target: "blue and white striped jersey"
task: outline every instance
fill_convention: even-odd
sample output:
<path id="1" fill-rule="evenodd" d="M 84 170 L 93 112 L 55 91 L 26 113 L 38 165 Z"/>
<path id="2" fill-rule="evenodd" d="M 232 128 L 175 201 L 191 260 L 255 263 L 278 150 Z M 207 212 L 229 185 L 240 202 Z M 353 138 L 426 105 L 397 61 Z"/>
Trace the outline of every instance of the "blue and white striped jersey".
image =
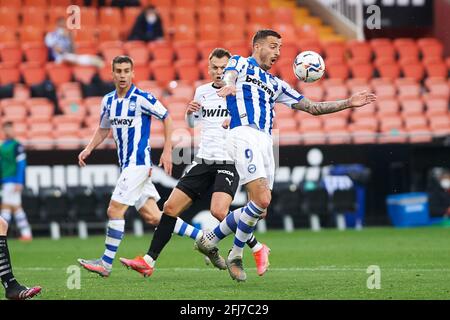
<path id="1" fill-rule="evenodd" d="M 275 113 L 274 108 L 275 102 L 283 103 L 290 107 L 295 103 L 301 100 L 303 96 L 295 90 L 291 88 L 289 84 L 282 80 L 261 69 L 256 61 L 253 57 L 246 58 L 236 55 L 231 57 L 224 71 L 234 70 L 238 72 L 238 77 L 236 83 L 236 96 L 229 95 L 226 99 L 228 111 L 230 112 L 231 118 L 230 128 L 246 125 L 255 125 L 263 131 L 271 135 Z"/>
<path id="2" fill-rule="evenodd" d="M 151 94 L 140 90 L 132 85 L 124 98 L 118 98 L 116 90 L 104 96 L 102 103 L 102 111 L 100 121 L 100 128 L 112 128 L 113 132 L 113 136 L 116 143 L 120 167 L 123 169 L 129 166 L 151 165 L 150 150 L 149 140 L 150 136 L 151 115 L 161 120 L 165 119 L 168 114 L 167 109 Z"/>

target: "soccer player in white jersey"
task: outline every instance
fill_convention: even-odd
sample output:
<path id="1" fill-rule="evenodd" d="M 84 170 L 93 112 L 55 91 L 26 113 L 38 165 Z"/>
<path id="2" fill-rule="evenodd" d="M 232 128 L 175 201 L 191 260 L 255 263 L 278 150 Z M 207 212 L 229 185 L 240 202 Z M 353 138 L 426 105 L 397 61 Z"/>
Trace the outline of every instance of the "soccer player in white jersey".
<path id="1" fill-rule="evenodd" d="M 127 56 L 118 56 L 112 60 L 112 74 L 116 90 L 103 97 L 100 124 L 91 140 L 84 150 L 78 156 L 80 166 L 86 166 L 85 161 L 92 151 L 106 139 L 111 129 L 116 143 L 121 174 L 116 187 L 112 195 L 107 214 L 109 218 L 105 243 L 105 250 L 102 258 L 93 260 L 78 259 L 79 263 L 87 270 L 108 278 L 111 272 L 113 261 L 124 234 L 125 224 L 124 215 L 129 206 L 135 206 L 144 219 L 152 224 L 158 225 L 161 213 L 156 203 L 160 197 L 150 178 L 151 168 L 150 147 L 149 142 L 150 134 L 151 116 L 163 121 L 164 127 L 165 143 L 160 162 L 167 174 L 171 175 L 172 167 L 172 146 L 171 141 L 172 121 L 165 107 L 153 96 L 149 93 L 141 91 L 132 84 L 133 75 L 133 61 Z M 202 237 L 201 231 L 190 226 L 178 218 L 178 224 L 171 230 L 181 235 L 188 235 L 195 239 Z"/>
<path id="2" fill-rule="evenodd" d="M 187 110 L 187 123 L 192 127 L 198 122 L 202 125 L 200 143 L 198 152 L 190 169 L 180 180 L 164 206 L 164 214 L 173 217 L 177 217 L 197 199 L 211 187 L 213 191 L 211 201 L 210 209 L 213 216 L 224 223 L 221 228 L 215 228 L 216 238 L 223 238 L 232 232 L 236 232 L 238 213 L 228 211 L 239 184 L 239 177 L 232 160 L 228 155 L 225 148 L 227 130 L 221 126 L 229 118 L 225 100 L 217 95 L 217 91 L 224 85 L 222 79 L 224 70 L 231 55 L 226 49 L 217 48 L 210 53 L 208 69 L 210 77 L 213 81 L 198 87 L 195 93 L 194 100 L 189 103 Z M 157 258 L 165 245 L 164 241 L 152 241 L 152 245 L 147 255 L 133 259 L 119 258 L 122 263 L 145 276 L 151 274 Z M 261 243 L 253 236 L 246 242 L 252 250 L 257 267 L 258 274 L 262 275 L 266 272 L 269 262 L 268 258 L 269 249 L 266 245 Z M 209 257 L 214 266 L 220 269 L 227 269 L 224 259 L 218 255 L 217 250 L 200 251 Z M 201 242 L 204 237 L 200 237 L 195 243 Z M 170 228 L 174 228 L 169 225 L 167 229 L 170 237 Z M 200 244 L 198 249 L 203 248 Z"/>
<path id="3" fill-rule="evenodd" d="M 376 100 L 375 95 L 365 92 L 356 93 L 348 99 L 338 101 L 322 102 L 312 102 L 292 88 L 284 81 L 272 75 L 269 71 L 280 55 L 282 40 L 280 35 L 272 30 L 260 30 L 254 35 L 252 43 L 252 56 L 248 57 L 232 56 L 225 70 L 224 79 L 226 85 L 217 93 L 222 97 L 226 97 L 227 105 L 231 117 L 230 126 L 231 130 L 227 138 L 226 148 L 230 156 L 234 161 L 241 180 L 250 195 L 250 200 L 243 209 L 240 216 L 233 246 L 229 253 L 226 262 L 231 278 L 238 281 L 246 281 L 246 276 L 242 262 L 243 246 L 255 228 L 260 217 L 270 204 L 275 170 L 273 148 L 273 143 L 271 135 L 274 116 L 274 106 L 276 102 L 284 104 L 293 109 L 304 111 L 314 115 L 326 114 L 354 107 L 361 107 Z M 214 241 L 203 241 L 204 249 L 217 249 Z M 213 235 L 206 235 L 207 240 Z"/>

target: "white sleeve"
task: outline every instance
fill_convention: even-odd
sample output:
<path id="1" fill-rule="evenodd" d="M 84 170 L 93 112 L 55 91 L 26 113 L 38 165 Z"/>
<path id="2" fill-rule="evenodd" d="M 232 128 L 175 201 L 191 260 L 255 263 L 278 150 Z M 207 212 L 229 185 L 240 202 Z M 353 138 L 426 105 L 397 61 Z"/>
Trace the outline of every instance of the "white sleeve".
<path id="1" fill-rule="evenodd" d="M 202 110 L 202 106 L 199 110 L 199 111 L 192 112 L 191 114 L 187 114 L 186 112 L 186 121 L 189 126 L 189 127 L 193 128 L 200 119 L 201 121 Z M 198 102 L 200 105 L 201 103 L 201 92 L 199 92 L 198 88 L 196 88 L 193 101 Z"/>
<path id="2" fill-rule="evenodd" d="M 102 100 L 101 104 L 101 108 L 100 125 L 99 123 L 100 128 L 104 129 L 108 129 L 111 128 L 111 124 L 109 118 L 109 111 L 107 103 L 108 98 L 105 96 Z"/>
<path id="3" fill-rule="evenodd" d="M 144 114 L 151 115 L 161 120 L 164 120 L 168 115 L 168 111 L 154 96 L 149 93 L 145 93 L 140 97 L 142 97 L 141 102 L 141 108 Z"/>
<path id="4" fill-rule="evenodd" d="M 287 83 L 285 81 L 279 80 L 280 82 L 282 91 L 280 95 L 277 97 L 276 102 L 278 102 L 286 105 L 290 107 L 292 107 L 293 104 L 298 103 L 302 98 L 303 100 L 303 95 L 302 95 L 294 89 Z"/>

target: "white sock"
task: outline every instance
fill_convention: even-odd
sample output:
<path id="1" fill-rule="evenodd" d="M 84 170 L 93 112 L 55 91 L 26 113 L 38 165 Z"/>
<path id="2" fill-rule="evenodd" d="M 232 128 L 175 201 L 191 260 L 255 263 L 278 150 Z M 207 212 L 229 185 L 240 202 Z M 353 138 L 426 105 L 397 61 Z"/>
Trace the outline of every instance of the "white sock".
<path id="1" fill-rule="evenodd" d="M 19 228 L 22 237 L 31 237 L 32 235 L 31 229 L 29 224 L 27 218 L 26 214 L 22 208 L 19 208 L 15 213 L 14 217 L 18 228 Z"/>
<path id="2" fill-rule="evenodd" d="M 198 229 L 191 225 L 187 223 L 183 220 L 179 218 L 178 217 L 174 228 L 173 233 L 177 234 L 181 236 L 188 236 L 193 239 L 196 240 L 200 239 L 203 235 L 203 234 L 202 230 Z"/>
<path id="3" fill-rule="evenodd" d="M 153 268 L 155 265 L 156 261 L 155 260 L 154 261 L 152 257 L 147 254 L 142 258 L 146 261 L 146 263 L 149 265 Z"/>
<path id="4" fill-rule="evenodd" d="M 5 220 L 9 225 L 12 217 L 11 214 L 11 210 L 9 209 L 1 209 L 1 215 L 4 220 Z"/>
<path id="5" fill-rule="evenodd" d="M 121 219 L 112 219 L 108 221 L 107 229 L 107 233 L 105 241 L 105 249 L 104 253 L 102 257 L 102 262 L 106 268 L 111 269 L 115 256 L 124 234 L 125 226 L 125 220 Z"/>

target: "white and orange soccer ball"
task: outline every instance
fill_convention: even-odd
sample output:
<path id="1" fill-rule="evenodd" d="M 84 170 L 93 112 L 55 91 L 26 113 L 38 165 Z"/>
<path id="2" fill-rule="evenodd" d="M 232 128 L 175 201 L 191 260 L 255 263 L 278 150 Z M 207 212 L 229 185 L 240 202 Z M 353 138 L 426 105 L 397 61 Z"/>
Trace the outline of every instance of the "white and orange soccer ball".
<path id="1" fill-rule="evenodd" d="M 322 78 L 324 74 L 325 70 L 325 64 L 323 58 L 317 53 L 313 51 L 303 51 L 297 55 L 294 61 L 293 65 L 293 69 L 294 73 L 299 80 L 309 83 L 314 82 Z"/>

